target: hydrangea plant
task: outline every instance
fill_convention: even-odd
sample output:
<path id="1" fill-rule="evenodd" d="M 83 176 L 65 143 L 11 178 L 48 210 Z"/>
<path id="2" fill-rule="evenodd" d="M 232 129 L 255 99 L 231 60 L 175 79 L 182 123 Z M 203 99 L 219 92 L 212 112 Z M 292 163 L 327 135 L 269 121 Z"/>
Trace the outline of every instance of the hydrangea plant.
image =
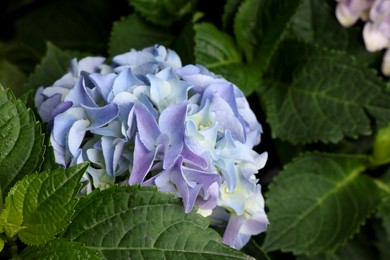
<path id="1" fill-rule="evenodd" d="M 66 169 L 86 161 L 91 163 L 82 179 L 85 184 L 82 192 L 89 193 L 96 188 L 104 189 L 115 184 L 128 185 L 157 186 L 158 190 L 173 193 L 182 198 L 185 212 L 191 212 L 195 205 L 197 212 L 210 219 L 212 224 L 219 226 L 227 224 L 223 237 L 223 242 L 237 249 L 242 248 L 252 236 L 266 230 L 268 222 L 264 209 L 264 201 L 256 174 L 266 163 L 267 153 L 258 153 L 252 148 L 260 142 L 262 129 L 241 90 L 236 86 L 222 77 L 214 74 L 201 65 L 183 65 L 177 53 L 159 44 L 139 51 L 133 50 L 113 57 L 111 66 L 101 57 L 87 57 L 80 60 L 73 59 L 68 72 L 50 86 L 38 88 L 35 97 L 35 102 L 42 120 L 50 125 L 50 144 L 54 149 L 56 162 Z"/>
<path id="2" fill-rule="evenodd" d="M 384 55 L 382 65 L 382 71 L 385 76 L 390 76 L 390 52 L 388 49 L 390 42 L 390 1 L 386 0 L 337 0 L 336 16 L 341 25 L 345 27 L 349 27 L 355 24 L 359 19 L 359 18 L 365 21 L 363 32 L 363 37 L 367 51 L 374 52 L 387 49 L 386 53 Z"/>

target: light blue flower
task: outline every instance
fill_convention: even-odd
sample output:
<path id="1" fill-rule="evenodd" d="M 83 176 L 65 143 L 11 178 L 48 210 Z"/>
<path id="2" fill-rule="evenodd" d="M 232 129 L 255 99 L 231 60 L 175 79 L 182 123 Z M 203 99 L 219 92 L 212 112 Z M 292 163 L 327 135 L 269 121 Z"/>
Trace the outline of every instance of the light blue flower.
<path id="1" fill-rule="evenodd" d="M 43 120 L 51 123 L 51 143 L 55 152 L 56 162 L 66 168 L 84 161 L 92 162 L 82 180 L 85 184 L 83 192 L 89 193 L 95 188 L 105 188 L 116 183 L 122 185 L 131 184 L 152 185 L 165 192 L 171 192 L 182 198 L 185 212 L 190 212 L 196 204 L 199 213 L 209 217 L 213 225 L 228 224 L 222 242 L 239 249 L 254 235 L 264 231 L 268 223 L 264 208 L 264 202 L 256 175 L 266 162 L 267 153 L 257 154 L 252 147 L 259 143 L 262 129 L 241 90 L 233 84 L 198 65 L 181 66 L 180 58 L 175 52 L 158 45 L 138 51 L 134 50 L 114 57 L 112 66 L 103 63 L 103 59 L 90 57 L 77 62 L 73 59 L 70 71 L 50 87 L 37 89 L 36 104 Z"/>

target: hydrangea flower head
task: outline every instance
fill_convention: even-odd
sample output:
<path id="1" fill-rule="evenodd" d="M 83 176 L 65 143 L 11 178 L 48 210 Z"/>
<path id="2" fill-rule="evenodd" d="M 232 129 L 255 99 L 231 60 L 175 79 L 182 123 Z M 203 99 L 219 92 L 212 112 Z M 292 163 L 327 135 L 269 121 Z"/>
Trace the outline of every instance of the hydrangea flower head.
<path id="1" fill-rule="evenodd" d="M 160 191 L 171 192 L 182 198 L 185 212 L 189 212 L 196 206 L 199 213 L 210 218 L 213 224 L 228 222 L 222 242 L 238 249 L 244 246 L 252 235 L 265 231 L 268 223 L 264 208 L 264 201 L 256 175 L 266 162 L 267 153 L 259 154 L 252 149 L 260 142 L 262 129 L 241 90 L 230 82 L 199 65 L 182 66 L 179 56 L 173 51 L 157 45 L 140 51 L 134 50 L 114 57 L 112 66 L 104 64 L 105 59 L 98 57 L 88 57 L 79 61 L 72 60 L 69 72 L 49 87 L 40 87 L 36 93 L 35 101 L 43 121 L 48 122 L 51 130 L 51 144 L 54 148 L 56 161 L 65 168 L 86 161 L 92 162 L 82 180 L 87 183 L 83 190 L 87 193 L 96 188 L 105 188 L 114 184 L 156 186 Z"/>

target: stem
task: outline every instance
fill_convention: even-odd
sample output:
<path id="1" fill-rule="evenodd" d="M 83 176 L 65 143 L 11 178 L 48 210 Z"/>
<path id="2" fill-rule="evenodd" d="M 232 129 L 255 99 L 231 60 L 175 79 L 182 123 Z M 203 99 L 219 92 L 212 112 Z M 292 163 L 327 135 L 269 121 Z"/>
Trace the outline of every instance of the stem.
<path id="1" fill-rule="evenodd" d="M 376 184 L 378 188 L 387 194 L 390 195 L 390 185 L 378 179 L 374 179 L 374 183 Z"/>

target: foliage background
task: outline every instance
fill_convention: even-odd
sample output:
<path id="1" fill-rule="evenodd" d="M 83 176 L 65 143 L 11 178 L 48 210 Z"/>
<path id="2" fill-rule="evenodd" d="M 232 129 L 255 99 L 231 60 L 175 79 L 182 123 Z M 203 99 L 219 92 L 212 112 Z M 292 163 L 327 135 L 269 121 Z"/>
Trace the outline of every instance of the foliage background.
<path id="1" fill-rule="evenodd" d="M 267 165 L 259 174 L 271 223 L 267 232 L 253 238 L 242 251 L 258 259 L 266 258 L 263 251 L 272 259 L 388 259 L 390 255 L 390 170 L 388 166 L 390 159 L 390 94 L 387 79 L 379 73 L 382 53 L 370 53 L 365 50 L 361 35 L 362 23 L 346 30 L 340 26 L 334 16 L 335 0 L 237 0 L 195 1 L 173 0 L 156 1 L 136 0 L 131 1 L 83 0 L 77 1 L 55 0 L 9 0 L 0 2 L 0 83 L 14 93 L 1 91 L 0 148 L 0 181 L 3 199 L 10 193 L 25 206 L 24 197 L 16 197 L 20 190 L 11 187 L 25 176 L 38 171 L 59 171 L 50 161 L 50 148 L 45 153 L 43 144 L 46 127 L 36 123 L 32 114 L 26 107 L 34 110 L 31 95 L 37 87 L 49 85 L 66 71 L 70 58 L 96 55 L 110 57 L 133 48 L 140 49 L 156 43 L 162 44 L 178 52 L 184 64 L 200 63 L 236 84 L 247 94 L 251 105 L 264 129 L 261 145 L 256 149 L 270 153 Z M 68 246 L 93 258 L 96 252 L 113 257 L 99 248 L 107 245 L 90 245 L 77 231 L 77 224 L 68 223 L 88 223 L 88 218 L 79 212 L 94 211 L 86 206 L 88 201 L 96 199 L 110 203 L 110 196 L 141 196 L 138 190 L 110 190 L 100 196 L 98 192 L 74 205 L 70 202 L 69 209 L 77 211 L 62 223 L 53 222 L 55 228 L 39 241 L 29 228 L 27 219 L 35 220 L 28 213 L 13 213 L 25 216 L 14 224 L 3 212 L 4 239 L 9 245 L 6 254 L 15 246 L 22 251 L 24 257 L 49 254 Z M 20 169 L 9 170 L 19 157 L 1 155 L 12 153 L 28 155 Z M 184 257 L 211 257 L 204 246 L 193 250 L 199 254 Z M 15 186 L 28 190 L 35 177 L 29 177 Z M 212 247 L 215 252 L 231 252 L 226 248 Z M 19 135 L 10 140 L 10 135 L 18 127 Z M 166 236 L 172 238 L 184 235 L 172 232 Z M 201 236 L 194 235 L 191 240 L 195 245 Z M 192 216 L 194 224 L 205 221 Z M 179 248 L 175 243 L 173 251 L 177 255 Z M 76 187 L 66 193 L 72 197 Z M 146 254 L 158 254 L 149 248 Z M 44 180 L 51 174 L 40 175 Z M 45 243 L 46 247 L 33 246 Z M 171 199 L 164 198 L 169 205 Z M 207 231 L 207 223 L 202 226 Z"/>

